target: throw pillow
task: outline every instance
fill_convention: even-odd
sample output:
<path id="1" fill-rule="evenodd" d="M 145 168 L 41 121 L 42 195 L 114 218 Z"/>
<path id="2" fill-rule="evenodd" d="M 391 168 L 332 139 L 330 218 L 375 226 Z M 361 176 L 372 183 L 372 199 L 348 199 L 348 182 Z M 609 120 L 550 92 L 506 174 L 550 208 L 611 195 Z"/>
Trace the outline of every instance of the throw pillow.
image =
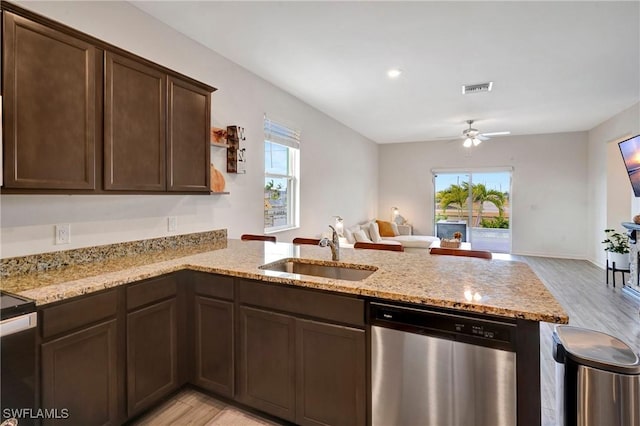
<path id="1" fill-rule="evenodd" d="M 364 230 L 360 229 L 360 230 L 354 233 L 353 234 L 354 238 L 356 242 L 366 242 L 370 243 L 372 242 L 370 238 L 365 234 Z"/>
<path id="2" fill-rule="evenodd" d="M 360 230 L 360 226 L 358 225 L 354 225 L 350 227 L 345 229 L 346 232 L 347 230 L 350 232 L 352 236 L 352 240 L 350 240 L 348 239 L 349 243 L 351 244 L 355 243 L 355 239 L 353 236 L 356 232 Z M 345 231 L 345 236 L 348 238 L 348 235 Z"/>
<path id="3" fill-rule="evenodd" d="M 355 243 L 355 239 L 352 230 L 348 228 L 344 229 L 344 235 L 346 239 L 349 244 L 353 244 Z"/>
<path id="4" fill-rule="evenodd" d="M 392 236 L 398 236 L 400 235 L 399 231 L 398 226 L 396 223 L 392 222 L 391 225 L 394 235 Z"/>
<path id="5" fill-rule="evenodd" d="M 372 240 L 370 233 L 370 223 L 372 222 L 368 222 L 360 225 L 360 230 L 364 231 L 364 232 L 366 236 L 369 240 Z"/>
<path id="6" fill-rule="evenodd" d="M 371 240 L 375 243 L 382 241 L 382 239 L 379 232 L 378 224 L 376 222 L 372 222 L 370 223 L 369 232 Z"/>
<path id="7" fill-rule="evenodd" d="M 379 233 L 381 237 L 392 237 L 396 236 L 396 235 L 393 230 L 392 223 L 390 222 L 377 220 L 376 222 L 379 228 Z"/>

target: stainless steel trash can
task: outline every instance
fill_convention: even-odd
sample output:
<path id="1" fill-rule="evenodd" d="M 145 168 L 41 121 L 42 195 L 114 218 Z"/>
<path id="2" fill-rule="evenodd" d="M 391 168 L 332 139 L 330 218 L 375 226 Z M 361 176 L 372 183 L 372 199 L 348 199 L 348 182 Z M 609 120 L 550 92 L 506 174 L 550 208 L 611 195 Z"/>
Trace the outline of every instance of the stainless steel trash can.
<path id="1" fill-rule="evenodd" d="M 599 426 L 640 426 L 640 358 L 627 344 L 616 338 L 604 333 L 572 326 L 556 326 L 553 336 L 553 355 L 556 362 L 556 413 L 558 425 Z"/>

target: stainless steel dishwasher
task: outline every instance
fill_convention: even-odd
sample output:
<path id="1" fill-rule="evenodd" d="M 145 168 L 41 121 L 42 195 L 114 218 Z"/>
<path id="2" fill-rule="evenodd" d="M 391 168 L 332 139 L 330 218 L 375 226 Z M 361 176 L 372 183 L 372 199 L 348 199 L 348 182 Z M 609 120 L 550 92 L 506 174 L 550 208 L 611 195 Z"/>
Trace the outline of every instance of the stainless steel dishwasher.
<path id="1" fill-rule="evenodd" d="M 370 303 L 372 358 L 371 362 L 372 386 L 372 426 L 379 426 L 444 426 L 512 426 L 517 424 L 516 401 L 516 375 L 515 326 L 511 323 L 476 318 L 470 316 L 375 303 Z"/>

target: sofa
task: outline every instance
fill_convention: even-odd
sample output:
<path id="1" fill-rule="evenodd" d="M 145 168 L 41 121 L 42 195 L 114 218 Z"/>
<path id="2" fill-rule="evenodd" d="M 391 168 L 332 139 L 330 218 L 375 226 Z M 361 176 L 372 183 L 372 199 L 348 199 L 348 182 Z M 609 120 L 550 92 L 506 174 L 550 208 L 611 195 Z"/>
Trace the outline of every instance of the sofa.
<path id="1" fill-rule="evenodd" d="M 440 239 L 434 236 L 418 235 L 411 235 L 411 226 L 398 225 L 392 222 L 376 220 L 370 220 L 344 229 L 344 237 L 341 242 L 341 246 L 348 247 L 353 247 L 356 241 L 365 242 L 371 242 L 381 244 L 401 244 L 404 248 L 405 252 L 425 252 L 435 240 L 436 242 Z"/>

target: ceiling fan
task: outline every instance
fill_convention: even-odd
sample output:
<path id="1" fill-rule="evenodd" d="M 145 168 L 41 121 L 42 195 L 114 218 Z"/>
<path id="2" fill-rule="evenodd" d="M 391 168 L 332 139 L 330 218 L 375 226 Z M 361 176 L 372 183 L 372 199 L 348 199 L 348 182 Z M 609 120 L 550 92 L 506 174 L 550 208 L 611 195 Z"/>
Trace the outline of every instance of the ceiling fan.
<path id="1" fill-rule="evenodd" d="M 464 139 L 463 146 L 467 148 L 479 145 L 483 141 L 490 139 L 491 136 L 498 136 L 507 135 L 512 132 L 507 131 L 484 133 L 480 133 L 478 130 L 471 127 L 475 120 L 468 120 L 465 122 L 469 125 L 469 129 L 464 129 L 461 137 Z"/>

